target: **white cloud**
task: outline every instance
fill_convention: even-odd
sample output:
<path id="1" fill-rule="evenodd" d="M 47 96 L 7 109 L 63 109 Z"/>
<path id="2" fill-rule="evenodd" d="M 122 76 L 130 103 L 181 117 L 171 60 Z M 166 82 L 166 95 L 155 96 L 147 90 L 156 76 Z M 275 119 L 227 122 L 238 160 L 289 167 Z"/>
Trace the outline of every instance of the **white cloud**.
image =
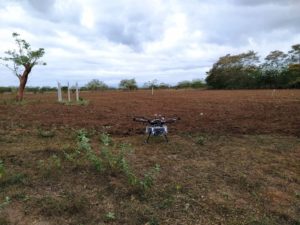
<path id="1" fill-rule="evenodd" d="M 159 81 L 173 84 L 181 80 L 200 78 L 205 78 L 205 73 L 219 57 L 229 53 L 235 54 L 252 49 L 264 57 L 269 51 L 277 49 L 287 52 L 292 44 L 300 43 L 300 16 L 298 12 L 300 7 L 300 1 L 292 0 L 285 1 L 265 0 L 258 1 L 242 0 L 207 1 L 190 0 L 185 2 L 178 0 L 118 0 L 114 1 L 98 0 L 22 0 L 13 0 L 9 1 L 0 1 L 0 57 L 7 50 L 14 47 L 14 43 L 11 37 L 11 32 L 18 32 L 35 48 L 44 47 L 46 51 L 44 59 L 49 65 L 34 68 L 28 85 L 55 85 L 56 81 L 71 82 L 79 81 L 82 85 L 94 78 L 100 79 L 111 85 L 117 85 L 120 79 L 134 77 L 141 84 L 149 80 L 158 79 Z M 17 84 L 16 78 L 4 67 L 0 67 L 0 86 Z"/>

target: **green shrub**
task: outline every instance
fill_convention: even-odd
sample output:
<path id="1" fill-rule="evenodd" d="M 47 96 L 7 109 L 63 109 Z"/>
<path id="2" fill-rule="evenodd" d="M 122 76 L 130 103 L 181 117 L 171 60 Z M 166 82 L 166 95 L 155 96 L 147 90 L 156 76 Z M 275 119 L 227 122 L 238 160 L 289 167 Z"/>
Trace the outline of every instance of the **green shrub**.
<path id="1" fill-rule="evenodd" d="M 97 171 L 104 172 L 108 174 L 114 174 L 119 173 L 125 175 L 130 185 L 142 191 L 145 191 L 152 187 L 154 183 L 155 177 L 160 171 L 159 165 L 155 165 L 155 167 L 150 169 L 149 171 L 145 173 L 142 179 L 139 179 L 131 168 L 129 163 L 126 159 L 126 157 L 131 151 L 131 146 L 127 144 L 113 145 L 113 141 L 107 133 L 101 133 L 100 139 L 102 144 L 100 153 L 96 153 L 92 148 L 90 144 L 90 140 L 87 136 L 87 134 L 84 130 L 80 130 L 77 134 L 78 146 L 76 150 L 73 154 L 66 154 L 67 158 L 69 158 L 73 162 L 77 157 L 81 156 L 89 162 Z"/>

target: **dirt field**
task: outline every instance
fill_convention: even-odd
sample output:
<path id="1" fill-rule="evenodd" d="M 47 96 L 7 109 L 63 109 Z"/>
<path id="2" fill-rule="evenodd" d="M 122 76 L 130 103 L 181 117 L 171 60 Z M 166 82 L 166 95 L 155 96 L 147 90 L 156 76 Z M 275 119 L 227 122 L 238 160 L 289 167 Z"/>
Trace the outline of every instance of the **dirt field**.
<path id="1" fill-rule="evenodd" d="M 0 118 L 1 128 L 15 124 L 22 125 L 29 127 L 51 126 L 56 127 L 63 126 L 92 128 L 100 131 L 105 126 L 109 133 L 125 135 L 140 134 L 144 132 L 143 126 L 132 122 L 132 116 L 152 116 L 156 113 L 168 116 L 178 115 L 183 120 L 171 127 L 171 132 L 196 132 L 232 134 L 271 134 L 300 135 L 300 90 L 268 90 L 234 91 L 200 91 L 169 90 L 165 91 L 157 91 L 152 97 L 150 91 L 122 92 L 108 92 L 82 93 L 81 97 L 86 100 L 90 101 L 88 107 L 76 106 L 66 106 L 56 103 L 56 93 L 50 94 L 29 95 L 25 97 L 29 102 L 23 106 L 18 106 L 9 104 L 5 105 L 4 99 L 0 107 Z M 12 96 L 2 96 L 2 99 L 8 98 L 12 98 Z"/>
<path id="2" fill-rule="evenodd" d="M 9 94 L 0 95 L 0 225 L 14 224 L 23 225 L 55 225 L 59 224 L 78 225 L 120 224 L 137 225 L 242 225 L 300 225 L 300 90 L 209 91 L 167 90 L 155 92 L 153 97 L 149 91 L 126 92 L 109 92 L 81 93 L 81 97 L 89 103 L 85 105 L 67 105 L 56 103 L 56 94 L 27 94 L 23 103 L 17 104 L 11 100 L 13 96 Z M 170 125 L 169 144 L 159 137 L 150 139 L 150 144 L 144 144 L 144 125 L 133 122 L 132 117 L 136 115 L 150 116 L 157 112 L 170 117 L 176 115 L 182 118 L 178 123 Z M 160 165 L 160 170 L 153 178 L 150 172 L 155 164 Z M 79 138 L 82 128 L 88 139 L 86 143 Z M 90 152 L 102 160 L 101 170 Z M 125 145 L 129 149 L 124 159 L 121 151 Z M 102 154 L 108 150 L 113 154 L 108 157 Z M 111 139 L 103 135 L 103 132 L 109 132 Z M 131 173 L 135 175 L 137 182 L 131 180 Z M 153 183 L 144 183 L 151 176 Z"/>

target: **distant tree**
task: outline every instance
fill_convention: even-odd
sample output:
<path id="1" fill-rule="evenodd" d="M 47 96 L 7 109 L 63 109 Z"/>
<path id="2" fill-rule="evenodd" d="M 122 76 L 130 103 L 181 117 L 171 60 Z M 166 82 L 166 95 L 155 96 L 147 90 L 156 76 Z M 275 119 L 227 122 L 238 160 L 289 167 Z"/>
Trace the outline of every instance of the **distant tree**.
<path id="1" fill-rule="evenodd" d="M 125 90 L 134 90 L 138 89 L 137 83 L 136 83 L 135 79 L 125 79 L 121 80 L 119 84 L 119 88 Z"/>
<path id="2" fill-rule="evenodd" d="M 300 88 L 300 64 L 289 64 L 287 72 L 286 71 L 288 78 L 287 87 L 292 88 Z"/>
<path id="3" fill-rule="evenodd" d="M 57 88 L 56 87 L 44 86 L 42 87 L 41 87 L 39 91 L 42 93 L 45 92 L 57 91 Z"/>
<path id="4" fill-rule="evenodd" d="M 253 51 L 248 51 L 247 53 L 243 53 L 236 55 L 232 55 L 228 54 L 225 56 L 219 58 L 219 59 L 213 66 L 207 74 L 206 82 L 208 86 L 219 89 L 228 88 L 232 89 L 237 88 L 252 88 L 256 86 L 256 78 L 259 74 L 260 70 L 258 66 L 259 60 L 258 54 Z"/>
<path id="5" fill-rule="evenodd" d="M 153 88 L 156 89 L 157 89 L 159 85 L 158 86 L 158 81 L 159 80 L 155 79 L 154 80 L 146 82 L 147 83 L 144 83 L 143 87 L 149 89 Z"/>
<path id="6" fill-rule="evenodd" d="M 194 89 L 201 88 L 205 87 L 205 85 L 203 81 L 199 79 L 194 79 L 196 80 L 192 80 L 191 84 L 191 88 L 196 88 Z"/>
<path id="7" fill-rule="evenodd" d="M 192 81 L 184 80 L 186 81 L 181 81 L 177 83 L 176 88 L 180 89 L 183 88 L 190 88 L 192 83 L 190 82 Z"/>
<path id="8" fill-rule="evenodd" d="M 43 48 L 39 48 L 38 50 L 31 50 L 31 46 L 28 42 L 24 40 L 19 38 L 20 34 L 14 33 L 12 35 L 15 40 L 17 47 L 17 49 L 11 50 L 9 50 L 4 53 L 8 55 L 7 57 L 1 57 L 0 59 L 6 62 L 4 65 L 9 69 L 18 77 L 19 81 L 19 85 L 17 97 L 17 101 L 21 101 L 23 100 L 24 90 L 27 83 L 28 77 L 32 69 L 35 65 L 46 65 L 46 63 L 38 60 L 42 58 L 45 52 Z M 24 68 L 22 69 L 22 71 L 20 67 Z"/>
<path id="9" fill-rule="evenodd" d="M 163 83 L 163 82 L 159 84 L 158 87 L 160 89 L 167 89 L 171 87 L 169 84 L 165 83 Z"/>
<path id="10" fill-rule="evenodd" d="M 260 77 L 259 83 L 261 87 L 274 88 L 282 86 L 285 83 L 287 83 L 287 81 L 283 81 L 286 76 L 284 75 L 287 73 L 283 72 L 287 69 L 287 65 L 288 61 L 287 59 L 288 55 L 281 51 L 277 50 L 273 51 L 271 51 L 265 58 L 264 62 L 261 66 L 262 70 L 261 79 Z"/>
<path id="11" fill-rule="evenodd" d="M 104 82 L 97 79 L 94 79 L 92 80 L 85 85 L 86 89 L 89 90 L 107 90 L 109 88 L 108 85 L 107 86 Z"/>
<path id="12" fill-rule="evenodd" d="M 290 59 L 291 63 L 300 64 L 300 44 L 297 44 L 292 46 L 292 50 L 289 51 Z"/>
<path id="13" fill-rule="evenodd" d="M 300 44 L 297 44 L 292 46 L 292 50 L 290 51 L 289 52 L 289 64 L 287 73 L 289 78 L 288 87 L 295 88 L 300 88 Z"/>
<path id="14" fill-rule="evenodd" d="M 236 88 L 290 88 L 288 87 L 299 88 L 300 74 L 300 44 L 296 44 L 291 47 L 292 48 L 287 54 L 278 50 L 271 51 L 265 58 L 263 62 L 259 65 L 259 57 L 252 51 L 235 55 L 228 54 L 220 58 L 207 73 L 206 83 L 210 87 L 218 89 L 229 88 L 229 89 Z"/>

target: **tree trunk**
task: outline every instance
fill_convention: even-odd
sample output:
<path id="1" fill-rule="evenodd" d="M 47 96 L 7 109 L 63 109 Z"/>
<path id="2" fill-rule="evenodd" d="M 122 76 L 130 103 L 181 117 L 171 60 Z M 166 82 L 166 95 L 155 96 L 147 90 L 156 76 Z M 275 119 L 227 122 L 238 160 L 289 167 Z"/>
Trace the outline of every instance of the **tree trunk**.
<path id="1" fill-rule="evenodd" d="M 16 99 L 18 101 L 22 101 L 23 99 L 24 92 L 25 88 L 28 78 L 29 72 L 30 74 L 31 69 L 29 66 L 27 69 L 26 67 L 22 75 L 22 76 L 19 77 L 20 82 L 18 92 Z"/>

